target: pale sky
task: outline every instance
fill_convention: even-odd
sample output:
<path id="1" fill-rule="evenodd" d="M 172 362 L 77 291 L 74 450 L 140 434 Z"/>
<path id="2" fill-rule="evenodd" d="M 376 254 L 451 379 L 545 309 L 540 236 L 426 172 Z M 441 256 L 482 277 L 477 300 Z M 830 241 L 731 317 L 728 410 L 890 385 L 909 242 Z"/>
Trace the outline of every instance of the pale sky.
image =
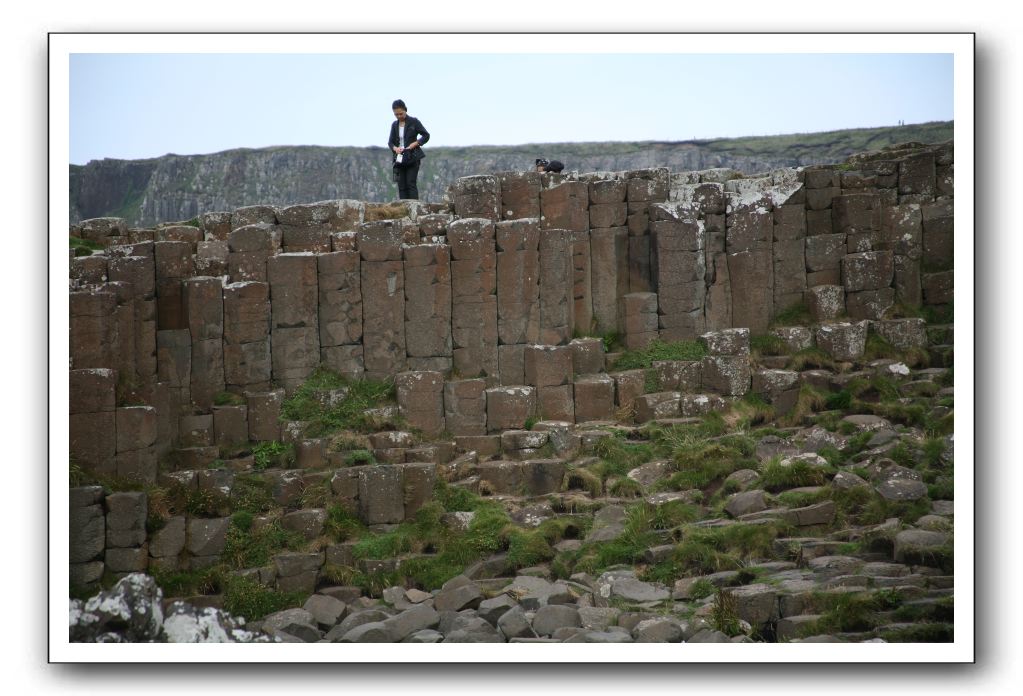
<path id="1" fill-rule="evenodd" d="M 391 121 L 391 102 L 401 97 L 430 132 L 432 146 L 507 145 L 544 142 L 681 140 L 826 131 L 953 119 L 953 56 L 940 53 L 794 54 L 434 54 L 72 53 L 70 57 L 70 162 L 76 165 L 103 158 L 133 159 L 281 145 L 384 146 Z"/>

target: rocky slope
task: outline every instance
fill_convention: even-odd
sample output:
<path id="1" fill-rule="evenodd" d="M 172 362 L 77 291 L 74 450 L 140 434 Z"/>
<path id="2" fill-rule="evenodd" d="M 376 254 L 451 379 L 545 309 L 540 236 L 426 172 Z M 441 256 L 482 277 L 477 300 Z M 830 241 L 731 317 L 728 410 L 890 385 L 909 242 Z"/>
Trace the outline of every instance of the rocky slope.
<path id="1" fill-rule="evenodd" d="M 295 146 L 234 150 L 204 155 L 169 155 L 145 160 L 104 159 L 70 167 L 70 222 L 106 216 L 124 217 L 130 225 L 144 226 L 169 221 L 189 220 L 202 212 L 225 210 L 272 201 L 280 205 L 340 198 L 374 201 L 392 200 L 396 194 L 390 175 L 390 158 L 385 148 Z M 897 142 L 918 141 L 932 144 L 953 138 L 953 122 L 937 122 L 910 126 L 836 131 L 824 133 L 674 142 L 561 143 L 540 145 L 457 147 L 428 146 L 429 156 L 420 174 L 421 199 L 438 203 L 449 185 L 458 177 L 502 171 L 530 169 L 534 159 L 541 156 L 563 160 L 569 169 L 581 171 L 620 171 L 651 167 L 669 167 L 673 172 L 726 167 L 750 174 L 775 168 L 838 162 L 853 153 L 878 149 Z"/>

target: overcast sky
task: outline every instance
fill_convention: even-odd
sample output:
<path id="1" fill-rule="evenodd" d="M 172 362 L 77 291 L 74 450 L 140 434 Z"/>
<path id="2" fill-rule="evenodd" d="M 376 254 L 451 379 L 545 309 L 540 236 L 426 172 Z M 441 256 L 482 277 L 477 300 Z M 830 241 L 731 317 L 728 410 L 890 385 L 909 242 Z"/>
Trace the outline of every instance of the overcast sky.
<path id="1" fill-rule="evenodd" d="M 822 131 L 953 119 L 953 55 L 940 53 L 818 54 L 456 54 L 376 55 L 360 54 L 72 53 L 70 57 L 70 162 L 76 165 L 103 158 L 133 159 L 281 145 L 384 146 L 391 121 L 391 102 L 400 97 L 429 130 L 433 147 L 578 141 L 680 140 Z"/>

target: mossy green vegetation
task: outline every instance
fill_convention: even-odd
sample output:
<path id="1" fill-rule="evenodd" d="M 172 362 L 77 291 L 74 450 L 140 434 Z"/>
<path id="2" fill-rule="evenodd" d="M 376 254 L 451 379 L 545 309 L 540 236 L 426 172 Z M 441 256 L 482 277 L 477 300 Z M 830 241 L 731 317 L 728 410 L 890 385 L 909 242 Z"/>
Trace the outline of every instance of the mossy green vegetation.
<path id="1" fill-rule="evenodd" d="M 702 343 L 694 341 L 664 342 L 656 339 L 643 349 L 632 350 L 622 353 L 609 370 L 618 371 L 648 368 L 652 366 L 654 361 L 693 361 L 702 359 L 706 354 L 706 350 Z"/>
<path id="2" fill-rule="evenodd" d="M 321 366 L 310 376 L 282 406 L 281 417 L 286 420 L 308 422 L 306 434 L 311 437 L 319 437 L 346 430 L 357 432 L 371 432 L 380 428 L 379 418 L 370 411 L 393 402 L 395 394 L 394 383 L 389 381 L 353 380 Z"/>
<path id="3" fill-rule="evenodd" d="M 73 236 L 69 236 L 69 248 L 73 250 L 76 257 L 81 256 L 89 256 L 95 251 L 101 250 L 103 246 L 93 241 Z"/>

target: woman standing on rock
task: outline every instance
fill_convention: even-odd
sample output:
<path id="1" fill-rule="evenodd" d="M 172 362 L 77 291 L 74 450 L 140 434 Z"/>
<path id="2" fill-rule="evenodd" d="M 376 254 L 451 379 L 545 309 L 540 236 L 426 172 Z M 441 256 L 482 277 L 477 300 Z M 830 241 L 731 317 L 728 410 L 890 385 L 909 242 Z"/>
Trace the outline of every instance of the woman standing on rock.
<path id="1" fill-rule="evenodd" d="M 398 186 L 399 199 L 418 199 L 417 180 L 420 162 L 425 156 L 421 148 L 429 139 L 430 135 L 418 118 L 408 116 L 405 103 L 399 99 L 392 102 L 392 109 L 396 119 L 392 124 L 388 143 L 393 155 L 393 164 L 394 178 Z"/>

